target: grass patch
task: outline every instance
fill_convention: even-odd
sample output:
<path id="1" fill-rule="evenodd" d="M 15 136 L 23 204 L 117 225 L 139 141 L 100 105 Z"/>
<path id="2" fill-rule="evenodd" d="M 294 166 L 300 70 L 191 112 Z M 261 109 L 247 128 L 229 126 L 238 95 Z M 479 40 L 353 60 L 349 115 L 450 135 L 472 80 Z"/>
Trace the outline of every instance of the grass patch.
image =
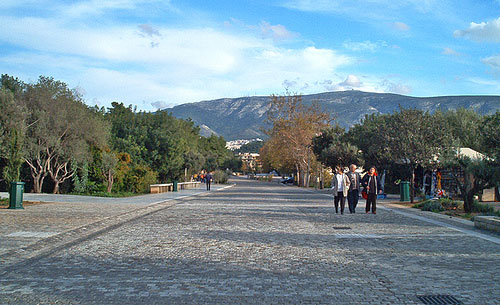
<path id="1" fill-rule="evenodd" d="M 0 198 L 0 206 L 5 206 L 9 205 L 9 198 Z"/>

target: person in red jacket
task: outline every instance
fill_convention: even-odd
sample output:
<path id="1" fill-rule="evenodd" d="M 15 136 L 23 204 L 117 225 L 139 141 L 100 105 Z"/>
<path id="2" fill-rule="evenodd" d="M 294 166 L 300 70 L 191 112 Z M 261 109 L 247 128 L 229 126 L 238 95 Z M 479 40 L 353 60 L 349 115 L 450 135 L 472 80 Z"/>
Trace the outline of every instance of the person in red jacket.
<path id="1" fill-rule="evenodd" d="M 378 176 L 376 172 L 376 167 L 371 167 L 369 171 L 363 178 L 362 183 L 366 190 L 367 194 L 366 207 L 365 209 L 366 213 L 370 213 L 370 207 L 373 214 L 376 214 L 376 203 L 377 195 L 381 190 L 380 178 Z"/>

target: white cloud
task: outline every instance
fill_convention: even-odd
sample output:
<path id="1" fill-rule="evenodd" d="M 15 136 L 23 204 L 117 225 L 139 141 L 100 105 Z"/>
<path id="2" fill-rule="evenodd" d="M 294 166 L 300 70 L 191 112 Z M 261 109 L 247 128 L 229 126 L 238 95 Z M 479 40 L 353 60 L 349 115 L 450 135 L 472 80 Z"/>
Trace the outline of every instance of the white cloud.
<path id="1" fill-rule="evenodd" d="M 500 55 L 495 55 L 497 56 L 492 56 L 485 58 L 481 59 L 482 62 L 487 65 L 496 70 L 500 70 Z"/>
<path id="2" fill-rule="evenodd" d="M 394 29 L 401 31 L 409 31 L 411 27 L 406 24 L 402 22 L 394 22 L 392 25 Z"/>
<path id="3" fill-rule="evenodd" d="M 312 47 L 287 48 L 279 45 L 272 39 L 262 39 L 258 33 L 231 33 L 212 28 L 196 28 L 182 29 L 156 25 L 106 25 L 81 27 L 77 25 L 70 26 L 57 18 L 17 18 L 0 16 L 0 42 L 25 49 L 24 53 L 3 55 L 4 62 L 18 62 L 20 66 L 44 75 L 53 76 L 66 82 L 71 86 L 80 86 L 86 90 L 88 100 L 104 105 L 114 100 L 136 104 L 143 101 L 147 107 L 158 107 L 160 101 L 176 104 L 226 96 L 280 93 L 283 88 L 284 80 L 300 79 L 300 89 L 313 92 L 319 88 L 307 85 L 329 77 L 340 67 L 354 63 L 354 59 L 335 50 Z M 279 37 L 288 36 L 286 29 L 270 26 L 269 30 Z"/>
<path id="4" fill-rule="evenodd" d="M 500 18 L 494 20 L 486 22 L 477 23 L 471 22 L 469 28 L 462 30 L 457 30 L 453 33 L 455 37 L 462 37 L 470 39 L 474 41 L 481 42 L 500 42 Z"/>
<path id="5" fill-rule="evenodd" d="M 442 0 L 401 0 L 397 1 L 389 0 L 362 0 L 358 1 L 342 0 L 286 0 L 282 5 L 290 9 L 310 12 L 329 13 L 346 13 L 358 16 L 368 16 L 376 20 L 385 19 L 392 15 L 387 12 L 394 11 L 406 11 L 409 9 L 424 13 L 428 13 L 433 11 L 435 7 L 440 5 Z"/>
<path id="6" fill-rule="evenodd" d="M 462 55 L 458 52 L 448 47 L 444 47 L 446 48 L 443 48 L 442 54 L 445 55 L 455 56 L 459 56 Z"/>
<path id="7" fill-rule="evenodd" d="M 280 24 L 275 25 L 271 25 L 271 24 L 265 21 L 264 21 L 260 23 L 260 29 L 263 37 L 269 37 L 277 41 L 290 39 L 295 37 L 299 35 L 290 31 L 284 26 Z"/>
<path id="8" fill-rule="evenodd" d="M 346 79 L 342 82 L 338 84 L 340 87 L 347 88 L 360 88 L 362 84 L 358 77 L 354 75 L 348 75 Z"/>
<path id="9" fill-rule="evenodd" d="M 387 47 L 387 43 L 384 41 L 380 41 L 374 42 L 367 40 L 366 40 L 362 42 L 355 42 L 348 40 L 343 43 L 343 47 L 349 50 L 354 51 L 367 51 L 374 52 L 383 47 Z"/>
<path id="10" fill-rule="evenodd" d="M 174 106 L 173 104 L 163 101 L 154 101 L 156 102 L 152 102 L 151 105 L 152 106 L 156 109 L 158 110 L 168 108 L 170 108 Z"/>
<path id="11" fill-rule="evenodd" d="M 412 92 L 412 88 L 411 87 L 400 82 L 395 82 L 387 79 L 383 79 L 380 85 L 383 89 L 384 92 L 391 93 L 401 94 L 406 95 L 411 93 Z"/>

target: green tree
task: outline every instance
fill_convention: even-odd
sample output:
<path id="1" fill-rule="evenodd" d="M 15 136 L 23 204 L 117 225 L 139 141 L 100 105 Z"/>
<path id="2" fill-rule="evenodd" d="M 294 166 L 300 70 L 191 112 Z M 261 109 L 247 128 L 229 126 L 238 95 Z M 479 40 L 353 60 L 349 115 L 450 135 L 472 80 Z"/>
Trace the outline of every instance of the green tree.
<path id="1" fill-rule="evenodd" d="M 352 164 L 362 165 L 362 159 L 357 147 L 349 143 L 344 129 L 337 125 L 338 126 L 331 127 L 325 130 L 319 135 L 313 138 L 313 151 L 318 159 L 323 165 L 331 167 L 333 169 L 337 166 L 345 167 Z"/>
<path id="2" fill-rule="evenodd" d="M 350 128 L 345 137 L 347 142 L 358 148 L 362 158 L 367 166 L 375 166 L 378 168 L 386 168 L 393 163 L 393 159 L 389 151 L 385 133 L 389 128 L 389 123 L 392 116 L 388 114 L 373 114 L 369 115 L 366 115 L 363 121 L 359 124 L 357 124 Z"/>
<path id="3" fill-rule="evenodd" d="M 26 110 L 19 101 L 15 100 L 14 93 L 2 83 L 0 89 L 0 113 L 0 157 L 4 159 L 6 163 L 3 173 L 4 180 L 8 183 L 20 180 L 20 169 L 23 162 L 24 151 L 23 147 L 26 129 Z M 2 76 L 2 82 L 4 81 L 5 76 Z"/>
<path id="4" fill-rule="evenodd" d="M 102 159 L 101 168 L 102 174 L 104 178 L 107 185 L 107 187 L 106 192 L 111 193 L 114 181 L 114 176 L 116 173 L 116 169 L 118 162 L 118 160 L 116 156 L 113 152 L 106 152 L 106 151 L 102 153 Z"/>
<path id="5" fill-rule="evenodd" d="M 499 168 L 486 158 L 472 158 L 460 155 L 455 151 L 452 155 L 445 158 L 444 164 L 449 170 L 460 190 L 461 196 L 464 202 L 464 211 L 468 213 L 473 212 L 474 196 L 486 188 L 496 186 L 495 179 L 497 176 Z M 462 172 L 462 176 L 458 174 Z"/>
<path id="6" fill-rule="evenodd" d="M 442 127 L 442 121 L 438 116 L 434 116 L 427 112 L 415 109 L 401 109 L 400 111 L 391 115 L 387 123 L 381 131 L 388 154 L 394 163 L 398 163 L 406 165 L 410 174 L 410 194 L 411 202 L 414 202 L 415 191 L 414 187 L 415 183 L 415 170 L 417 166 L 427 167 L 436 162 L 440 153 L 450 146 L 450 139 L 446 129 Z"/>
<path id="7" fill-rule="evenodd" d="M 27 153 L 25 159 L 30 168 L 32 177 L 34 181 L 34 192 L 41 192 L 45 177 L 49 176 L 54 182 L 53 193 L 58 193 L 60 184 L 69 179 L 76 173 L 70 164 L 74 160 L 78 162 L 88 159 L 90 150 L 88 145 L 95 145 L 99 147 L 106 145 L 109 129 L 99 114 L 88 108 L 83 102 L 79 94 L 73 90 L 69 89 L 66 84 L 48 77 L 41 76 L 36 84 L 28 85 L 24 98 L 26 105 L 29 110 L 28 123 L 31 127 L 27 129 Z"/>
<path id="8" fill-rule="evenodd" d="M 483 124 L 483 117 L 472 109 L 460 108 L 456 110 L 451 110 L 444 113 L 438 112 L 434 115 L 439 117 L 441 121 L 441 125 L 443 129 L 446 129 L 450 132 L 452 140 L 452 145 L 455 147 L 465 147 L 473 149 L 477 151 L 483 151 L 483 138 L 481 134 L 481 128 Z"/>

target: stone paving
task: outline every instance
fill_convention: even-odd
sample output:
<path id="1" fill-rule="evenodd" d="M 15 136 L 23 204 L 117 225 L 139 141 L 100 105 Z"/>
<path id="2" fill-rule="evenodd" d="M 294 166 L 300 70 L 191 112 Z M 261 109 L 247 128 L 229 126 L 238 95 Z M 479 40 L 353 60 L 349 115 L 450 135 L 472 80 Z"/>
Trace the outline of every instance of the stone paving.
<path id="1" fill-rule="evenodd" d="M 31 256 L 19 254 L 23 260 L 6 261 L 0 268 L 0 304 L 422 304 L 417 297 L 424 295 L 452 295 L 464 304 L 500 304 L 500 247 L 498 243 L 480 238 L 466 230 L 456 231 L 453 221 L 444 226 L 410 217 L 393 207 L 379 208 L 377 215 L 364 214 L 362 201 L 356 214 L 335 215 L 331 198 L 296 188 L 236 179 L 236 186 L 219 192 L 206 193 L 172 202 L 145 206 L 130 214 L 107 217 L 92 234 L 77 233 L 78 239 L 62 237 L 56 246 L 47 242 L 45 252 L 33 252 Z"/>

